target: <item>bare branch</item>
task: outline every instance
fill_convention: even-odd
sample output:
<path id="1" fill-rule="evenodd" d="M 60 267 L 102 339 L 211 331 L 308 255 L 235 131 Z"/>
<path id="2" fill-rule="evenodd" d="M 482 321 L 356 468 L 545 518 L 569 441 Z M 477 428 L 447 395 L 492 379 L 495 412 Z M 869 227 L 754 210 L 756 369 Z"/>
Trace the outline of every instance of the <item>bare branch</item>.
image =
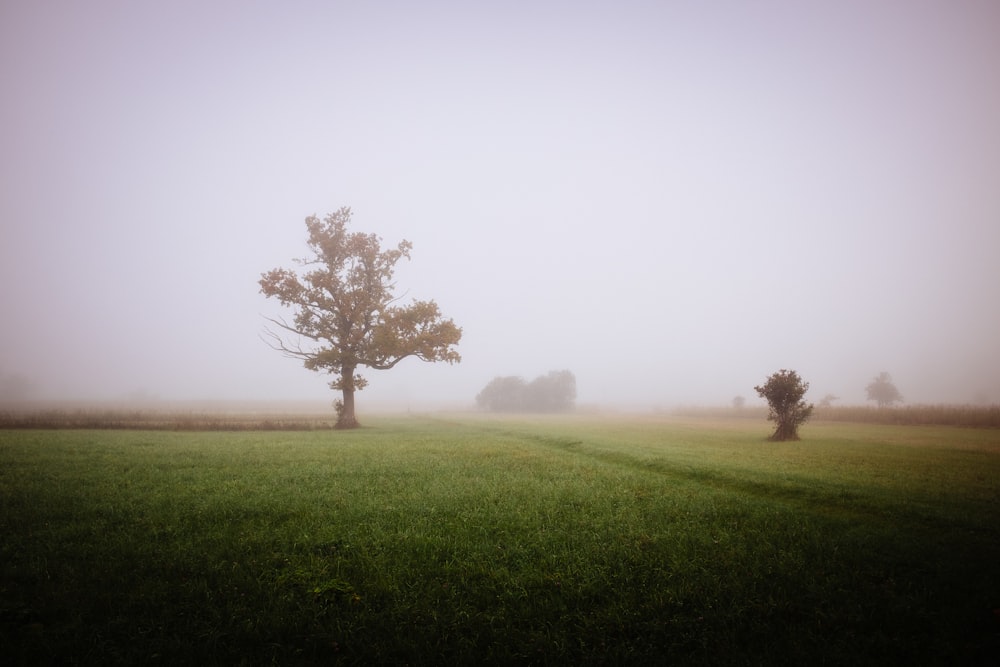
<path id="1" fill-rule="evenodd" d="M 283 353 L 287 357 L 305 360 L 316 355 L 313 351 L 303 350 L 301 344 L 297 343 L 293 344 L 277 333 L 266 327 L 263 334 L 259 336 L 262 340 L 272 348 Z M 305 337 L 314 340 L 319 341 L 320 339 L 296 329 L 283 320 L 264 316 L 263 318 L 280 328 L 301 337 Z"/>
<path id="2" fill-rule="evenodd" d="M 391 369 L 404 359 L 412 356 L 416 356 L 416 353 L 410 353 L 391 359 L 388 361 L 379 363 L 373 362 L 365 362 L 365 365 L 375 370 L 387 370 Z"/>

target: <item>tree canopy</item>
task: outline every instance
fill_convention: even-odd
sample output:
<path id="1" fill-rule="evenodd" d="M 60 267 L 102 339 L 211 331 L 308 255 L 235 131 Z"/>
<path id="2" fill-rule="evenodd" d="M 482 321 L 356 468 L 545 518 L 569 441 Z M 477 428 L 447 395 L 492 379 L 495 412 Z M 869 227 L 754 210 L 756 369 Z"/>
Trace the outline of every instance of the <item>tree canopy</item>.
<path id="1" fill-rule="evenodd" d="M 754 387 L 760 396 L 767 400 L 769 407 L 768 419 L 776 422 L 776 430 L 769 439 L 775 441 L 798 440 L 798 426 L 806 421 L 812 413 L 814 406 L 805 402 L 803 398 L 809 387 L 809 383 L 803 383 L 796 371 L 783 369 L 768 377 L 763 385 Z"/>
<path id="2" fill-rule="evenodd" d="M 882 372 L 866 387 L 868 400 L 875 400 L 879 408 L 888 407 L 897 402 L 901 402 L 903 398 L 896 386 L 895 386 L 889 373 Z"/>
<path id="3" fill-rule="evenodd" d="M 355 371 L 362 366 L 378 370 L 391 369 L 405 358 L 414 357 L 424 361 L 455 363 L 462 359 L 455 349 L 463 332 L 452 320 L 443 318 L 435 301 L 414 301 L 407 305 L 398 305 L 399 298 L 395 296 L 394 270 L 398 260 L 410 258 L 411 242 L 403 240 L 393 249 L 382 250 L 380 236 L 347 230 L 352 214 L 350 208 L 344 207 L 322 219 L 312 216 L 305 219 L 311 256 L 297 261 L 301 271 L 279 268 L 263 273 L 259 281 L 261 293 L 296 311 L 291 322 L 281 318 L 266 318 L 277 329 L 267 328 L 264 336 L 271 346 L 290 357 L 302 360 L 305 368 L 332 374 L 331 389 L 342 391 L 343 401 L 338 403 L 338 428 L 356 428 L 354 392 L 365 387 L 368 381 Z"/>

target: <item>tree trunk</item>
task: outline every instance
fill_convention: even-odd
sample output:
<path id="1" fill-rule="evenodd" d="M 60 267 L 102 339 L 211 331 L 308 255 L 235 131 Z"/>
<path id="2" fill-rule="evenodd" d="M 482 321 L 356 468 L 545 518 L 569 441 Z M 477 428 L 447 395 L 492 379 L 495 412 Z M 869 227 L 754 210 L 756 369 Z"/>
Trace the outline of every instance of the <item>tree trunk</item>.
<path id="1" fill-rule="evenodd" d="M 356 366 L 344 366 L 342 370 L 341 378 L 343 400 L 338 413 L 338 418 L 335 426 L 338 429 L 347 429 L 358 428 L 360 425 L 357 420 L 355 414 L 355 394 L 354 377 Z"/>
<path id="2" fill-rule="evenodd" d="M 777 427 L 775 433 L 769 438 L 773 441 L 790 441 L 799 440 L 797 432 L 797 427 L 792 416 L 785 414 L 781 414 L 777 420 Z"/>

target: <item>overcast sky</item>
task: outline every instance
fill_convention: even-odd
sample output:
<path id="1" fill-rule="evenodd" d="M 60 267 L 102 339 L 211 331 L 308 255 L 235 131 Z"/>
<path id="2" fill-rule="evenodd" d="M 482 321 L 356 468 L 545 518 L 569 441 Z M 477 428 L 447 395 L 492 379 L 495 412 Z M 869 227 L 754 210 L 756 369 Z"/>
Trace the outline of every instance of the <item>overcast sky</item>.
<path id="1" fill-rule="evenodd" d="M 258 294 L 259 274 L 306 254 L 304 217 L 351 206 L 356 230 L 414 243 L 412 258 L 396 275 L 408 297 L 432 299 L 465 330 L 457 367 L 407 360 L 391 372 L 369 372 L 370 386 L 358 396 L 360 415 L 368 403 L 468 402 L 492 377 L 570 369 L 577 376 L 579 403 L 729 403 L 780 368 L 794 368 L 811 384 L 810 399 L 837 394 L 843 403 L 864 403 L 866 383 L 888 370 L 908 403 L 1000 401 L 1000 4 L 993 0 L 437 2 L 176 2 L 5 0 L 0 4 L 0 225 L 0 374 L 30 379 L 38 397 L 113 399 L 141 391 L 167 399 L 333 399 L 327 379 L 272 351 L 258 336 L 280 306 Z"/>

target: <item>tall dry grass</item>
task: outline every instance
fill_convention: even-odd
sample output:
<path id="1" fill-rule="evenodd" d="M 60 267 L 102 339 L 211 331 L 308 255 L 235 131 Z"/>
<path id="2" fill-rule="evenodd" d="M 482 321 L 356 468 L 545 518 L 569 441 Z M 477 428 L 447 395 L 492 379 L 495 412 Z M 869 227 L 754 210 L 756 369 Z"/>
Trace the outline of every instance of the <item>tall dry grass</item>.
<path id="1" fill-rule="evenodd" d="M 332 429 L 336 418 L 332 413 L 267 411 L 159 410 L 155 409 L 86 407 L 82 408 L 0 407 L 0 428 L 17 429 L 123 429 L 174 431 L 304 431 Z M 817 407 L 810 420 L 892 425 L 926 425 L 983 428 L 1000 428 L 1000 405 L 979 406 L 965 405 L 913 405 L 888 408 L 865 406 L 845 406 Z M 669 411 L 674 416 L 716 419 L 767 420 L 767 408 L 762 406 L 736 408 L 724 406 L 714 407 L 685 406 Z"/>
<path id="2" fill-rule="evenodd" d="M 981 406 L 963 405 L 913 405 L 887 408 L 879 408 L 867 406 L 841 406 L 816 408 L 813 419 L 820 420 L 895 425 L 929 425 L 986 428 L 1000 428 L 1000 405 Z"/>
<path id="3" fill-rule="evenodd" d="M 151 410 L 87 409 L 66 410 L 58 409 L 43 409 L 39 410 L 0 410 L 0 428 L 15 429 L 102 429 L 117 430 L 122 429 L 176 431 L 303 431 L 332 429 L 335 421 L 334 415 L 273 414 L 177 412 L 163 412 Z"/>
<path id="4" fill-rule="evenodd" d="M 911 405 L 899 407 L 879 408 L 868 406 L 838 406 L 816 407 L 810 421 L 826 421 L 892 425 L 927 425 L 984 428 L 1000 428 L 1000 405 L 977 406 L 969 405 Z M 688 406 L 675 409 L 670 414 L 677 416 L 716 419 L 737 419 L 760 420 L 767 418 L 767 408 L 762 406 L 736 408 L 724 406 L 714 407 L 696 407 Z"/>

